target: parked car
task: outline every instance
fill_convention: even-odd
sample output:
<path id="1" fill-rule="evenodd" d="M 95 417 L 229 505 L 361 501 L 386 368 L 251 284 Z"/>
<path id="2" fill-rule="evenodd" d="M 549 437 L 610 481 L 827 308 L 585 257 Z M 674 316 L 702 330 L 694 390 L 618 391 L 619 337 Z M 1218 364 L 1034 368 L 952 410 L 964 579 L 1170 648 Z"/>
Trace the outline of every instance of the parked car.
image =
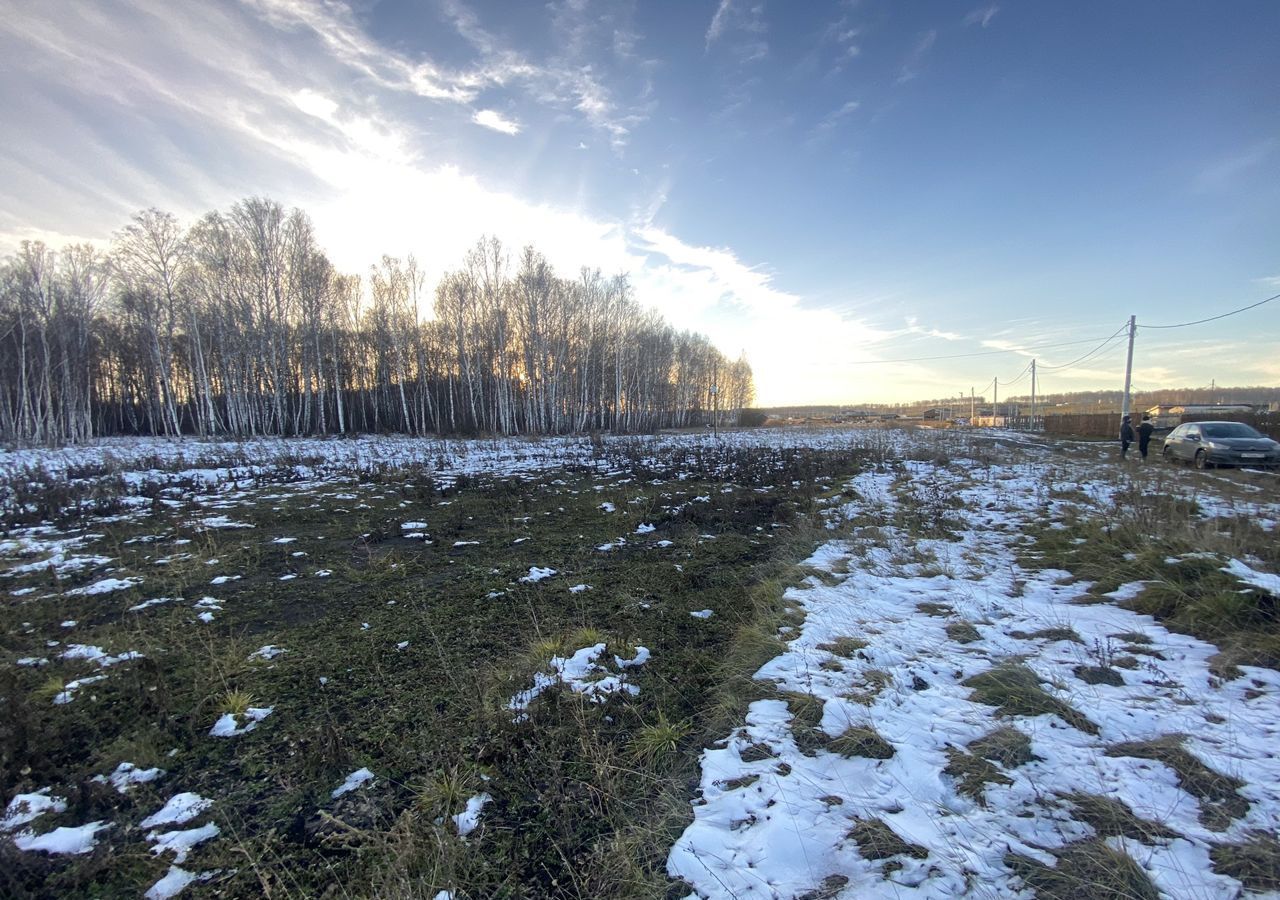
<path id="1" fill-rule="evenodd" d="M 1244 423 L 1224 421 L 1206 421 L 1180 424 L 1165 439 L 1162 452 L 1164 459 L 1191 461 L 1200 469 L 1216 465 L 1280 467 L 1280 443 L 1268 438 Z"/>

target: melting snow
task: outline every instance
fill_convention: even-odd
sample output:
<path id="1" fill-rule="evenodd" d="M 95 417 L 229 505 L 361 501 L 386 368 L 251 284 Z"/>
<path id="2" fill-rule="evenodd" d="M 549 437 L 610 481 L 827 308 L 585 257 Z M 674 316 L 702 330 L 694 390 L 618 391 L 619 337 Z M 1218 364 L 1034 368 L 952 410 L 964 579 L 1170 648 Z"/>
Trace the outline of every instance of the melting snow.
<path id="1" fill-rule="evenodd" d="M 24 832 L 15 835 L 13 839 L 16 846 L 22 851 L 41 851 L 52 854 L 62 854 L 79 855 L 91 852 L 96 844 L 96 832 L 110 827 L 109 823 L 98 821 L 75 827 L 58 827 L 47 833 L 40 835 Z"/>
<path id="2" fill-rule="evenodd" d="M 211 806 L 214 802 L 192 792 L 182 792 L 171 797 L 161 809 L 141 821 L 140 828 L 147 829 L 160 825 L 183 824 L 198 816 Z"/>
<path id="3" fill-rule="evenodd" d="M 374 774 L 367 768 L 363 767 L 348 775 L 343 784 L 332 791 L 331 796 L 336 798 L 361 787 L 375 778 Z"/>
<path id="4" fill-rule="evenodd" d="M 1223 570 L 1249 585 L 1256 587 L 1280 599 L 1280 575 L 1259 572 L 1238 559 L 1231 559 L 1228 564 Z"/>
<path id="5" fill-rule="evenodd" d="M 468 836 L 479 824 L 480 814 L 483 808 L 492 798 L 486 793 L 482 793 L 468 799 L 463 812 L 451 817 L 456 827 L 459 836 Z"/>
<path id="6" fill-rule="evenodd" d="M 623 675 L 610 673 L 608 669 L 598 663 L 606 648 L 605 642 L 580 649 L 569 657 L 554 657 L 547 663 L 552 673 L 540 672 L 535 673 L 533 687 L 515 695 L 508 703 L 508 707 L 515 710 L 526 710 L 532 701 L 545 690 L 557 684 L 564 684 L 574 691 L 585 695 L 601 703 L 611 694 L 622 692 L 632 695 L 639 695 L 639 688 L 625 681 Z M 649 659 L 649 649 L 642 647 L 636 647 L 636 656 L 629 660 L 614 659 L 618 666 L 624 668 L 642 664 Z"/>
<path id="7" fill-rule="evenodd" d="M 198 876 L 172 864 L 166 874 L 148 889 L 144 896 L 146 900 L 168 900 L 178 894 L 193 882 L 197 880 Z"/>
<path id="8" fill-rule="evenodd" d="M 165 770 L 158 768 L 142 769 L 129 762 L 121 762 L 110 776 L 97 776 L 101 781 L 109 780 L 119 793 L 126 794 L 134 785 L 150 782 L 165 774 Z"/>
<path id="9" fill-rule="evenodd" d="M 123 579 L 106 578 L 85 586 L 67 591 L 69 595 L 81 596 L 94 595 L 128 589 L 134 587 L 142 582 L 142 577 L 127 577 Z"/>
<path id="10" fill-rule="evenodd" d="M 217 837 L 220 833 L 219 827 L 213 823 L 208 823 L 203 826 L 191 829 L 162 832 L 152 832 L 147 838 L 155 843 L 151 852 L 157 856 L 167 851 L 174 852 L 174 863 L 183 863 L 194 846 L 202 842 Z"/>
<path id="11" fill-rule="evenodd" d="M 249 707 L 244 714 L 245 724 L 241 726 L 235 714 L 229 712 L 222 715 L 215 723 L 209 732 L 210 736 L 221 737 L 231 737 L 243 734 L 255 729 L 257 724 L 273 712 L 274 707 Z"/>
<path id="12" fill-rule="evenodd" d="M 8 832 L 28 823 L 47 812 L 61 813 L 66 810 L 67 804 L 64 798 L 51 796 L 51 789 L 47 787 L 32 793 L 21 793 L 14 796 L 7 805 L 3 818 L 0 818 L 0 831 Z"/>

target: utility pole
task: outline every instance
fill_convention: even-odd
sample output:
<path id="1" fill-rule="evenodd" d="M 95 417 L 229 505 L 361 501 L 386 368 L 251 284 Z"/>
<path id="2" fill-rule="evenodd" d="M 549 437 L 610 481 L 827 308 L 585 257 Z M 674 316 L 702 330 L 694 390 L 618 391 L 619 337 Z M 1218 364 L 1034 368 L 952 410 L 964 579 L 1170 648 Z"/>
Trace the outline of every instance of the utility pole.
<path id="1" fill-rule="evenodd" d="M 998 416 L 998 377 L 993 379 L 993 396 L 992 419 L 992 423 L 993 427 L 996 426 L 996 419 Z"/>
<path id="2" fill-rule="evenodd" d="M 971 401 L 970 426 L 972 427 L 976 425 L 975 420 L 976 415 L 975 394 L 974 389 L 971 385 L 970 397 Z"/>
<path id="3" fill-rule="evenodd" d="M 1030 363 L 1031 381 L 1031 430 L 1035 430 L 1036 408 L 1036 360 L 1034 359 Z"/>
<path id="4" fill-rule="evenodd" d="M 1134 342 L 1136 331 L 1136 315 L 1131 315 L 1129 322 L 1128 348 L 1124 384 L 1124 392 L 1122 404 L 1122 417 L 1130 415 L 1130 395 L 1133 353 Z"/>

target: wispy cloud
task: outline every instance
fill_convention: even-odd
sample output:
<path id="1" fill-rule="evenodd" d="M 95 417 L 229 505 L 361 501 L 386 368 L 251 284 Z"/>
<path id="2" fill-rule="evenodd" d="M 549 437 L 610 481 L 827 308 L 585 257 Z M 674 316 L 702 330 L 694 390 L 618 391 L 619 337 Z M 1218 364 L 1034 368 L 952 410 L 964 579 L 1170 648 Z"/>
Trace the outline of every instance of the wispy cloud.
<path id="1" fill-rule="evenodd" d="M 937 39 L 937 31 L 932 29 L 920 36 L 909 52 L 901 67 L 897 80 L 897 84 L 903 84 L 918 77 L 921 73 L 923 66 Z"/>
<path id="2" fill-rule="evenodd" d="M 838 108 L 832 111 L 822 118 L 814 128 L 814 133 L 819 134 L 833 129 L 860 107 L 860 102 L 856 100 L 849 100 Z"/>
<path id="3" fill-rule="evenodd" d="M 348 7 L 334 3 L 314 3 L 307 0 L 244 0 L 245 5 L 274 26 L 283 30 L 308 30 L 320 39 L 335 58 L 384 88 L 410 92 L 426 98 L 465 104 L 471 102 L 483 87 L 493 84 L 500 84 L 512 74 L 501 69 L 448 70 L 424 60 L 413 61 L 377 43 L 362 30 Z"/>
<path id="4" fill-rule="evenodd" d="M 729 11 L 733 0 L 720 0 L 705 34 L 705 46 L 708 50 L 720 37 L 724 31 L 728 20 Z"/>
<path id="5" fill-rule="evenodd" d="M 520 89 L 537 102 L 556 109 L 577 111 L 592 128 L 606 132 L 615 146 L 623 145 L 634 127 L 646 119 L 651 105 L 644 101 L 627 109 L 620 106 L 594 66 L 571 57 L 589 47 L 586 7 L 573 0 L 553 9 L 553 23 L 561 39 L 557 43 L 562 55 L 537 62 L 505 45 L 501 39 L 485 28 L 473 9 L 455 0 L 442 0 L 441 9 L 447 21 L 478 55 L 478 63 L 465 68 L 448 68 L 422 58 L 413 57 L 373 40 L 362 28 L 349 8 L 336 3 L 316 3 L 309 0 L 242 0 L 278 29 L 289 31 L 306 30 L 317 36 L 335 59 L 382 88 L 412 94 L 435 101 L 471 106 L 485 90 L 504 87 Z M 494 127 L 476 118 L 478 124 Z"/>
<path id="6" fill-rule="evenodd" d="M 966 26 L 977 25 L 983 28 L 989 27 L 988 26 L 999 10 L 999 6 L 993 3 L 979 7 L 973 10 L 966 15 L 963 21 Z"/>
<path id="7" fill-rule="evenodd" d="M 833 46 L 835 50 L 834 63 L 828 73 L 828 77 L 841 72 L 847 63 L 861 54 L 861 46 L 857 41 L 862 31 L 851 23 L 849 16 L 845 15 L 829 24 L 824 31 L 823 43 Z"/>
<path id="8" fill-rule="evenodd" d="M 905 320 L 906 324 L 905 333 L 926 337 L 941 339 L 951 342 L 969 340 L 964 336 L 954 332 L 945 331 L 935 328 L 920 325 L 917 316 L 907 316 Z"/>
<path id="9" fill-rule="evenodd" d="M 745 2 L 741 0 L 720 0 L 705 35 L 705 50 L 710 51 L 712 47 L 723 39 L 740 63 L 748 63 L 765 59 L 770 52 L 766 38 L 768 27 L 764 17 L 764 2 Z"/>
<path id="10" fill-rule="evenodd" d="M 1280 140 L 1274 137 L 1257 142 L 1216 160 L 1206 166 L 1195 176 L 1194 186 L 1201 191 L 1218 190 L 1229 186 L 1237 177 L 1264 162 L 1280 149 Z"/>
<path id="11" fill-rule="evenodd" d="M 483 109 L 475 112 L 471 118 L 474 123 L 495 131 L 509 135 L 517 135 L 522 127 L 516 122 L 506 118 L 496 111 L 489 109 Z"/>

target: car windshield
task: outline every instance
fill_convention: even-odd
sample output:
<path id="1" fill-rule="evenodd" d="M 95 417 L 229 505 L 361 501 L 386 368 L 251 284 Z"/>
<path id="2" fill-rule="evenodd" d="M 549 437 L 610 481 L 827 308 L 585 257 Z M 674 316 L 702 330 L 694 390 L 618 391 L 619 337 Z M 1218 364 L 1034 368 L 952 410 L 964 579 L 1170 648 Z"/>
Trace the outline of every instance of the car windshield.
<path id="1" fill-rule="evenodd" d="M 1263 436 L 1251 427 L 1242 423 L 1219 423 L 1217 424 L 1207 424 L 1202 426 L 1203 435 L 1210 438 L 1259 438 Z"/>

